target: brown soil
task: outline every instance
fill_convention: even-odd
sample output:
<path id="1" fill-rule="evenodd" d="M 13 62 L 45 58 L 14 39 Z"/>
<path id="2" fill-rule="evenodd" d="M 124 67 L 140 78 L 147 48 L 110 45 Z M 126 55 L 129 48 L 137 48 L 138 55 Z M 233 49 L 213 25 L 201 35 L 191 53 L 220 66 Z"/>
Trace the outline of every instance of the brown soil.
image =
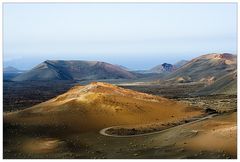
<path id="1" fill-rule="evenodd" d="M 149 124 L 157 122 L 176 122 L 204 114 L 201 109 L 193 108 L 191 109 L 188 105 L 168 99 L 161 97 L 151 95 L 117 87 L 106 83 L 93 83 L 86 86 L 77 86 L 65 93 L 57 97 L 27 109 L 20 111 L 4 114 L 4 122 L 23 124 L 26 125 L 36 125 L 61 126 L 65 126 L 77 131 L 83 132 L 91 130 L 97 131 L 103 128 L 116 125 L 133 124 Z"/>
<path id="2" fill-rule="evenodd" d="M 230 115 L 221 116 L 201 122 L 202 123 L 197 123 L 189 127 L 193 129 L 197 132 L 197 135 L 191 138 L 181 141 L 183 142 L 178 144 L 182 146 L 185 145 L 186 148 L 196 150 L 202 150 L 215 151 L 224 152 L 236 157 L 237 151 L 237 113 L 235 112 Z"/>

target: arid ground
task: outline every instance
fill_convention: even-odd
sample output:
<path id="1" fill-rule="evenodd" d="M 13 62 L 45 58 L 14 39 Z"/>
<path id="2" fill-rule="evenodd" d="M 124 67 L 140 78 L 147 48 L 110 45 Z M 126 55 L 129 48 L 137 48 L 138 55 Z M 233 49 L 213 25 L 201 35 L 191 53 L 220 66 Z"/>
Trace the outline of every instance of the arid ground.
<path id="1" fill-rule="evenodd" d="M 167 86 L 155 88 L 150 86 L 135 84 L 120 84 L 123 88 L 119 88 L 110 84 L 100 83 L 94 83 L 83 86 L 76 86 L 70 89 L 75 83 L 69 83 L 69 87 L 64 90 L 67 93 L 52 91 L 44 83 L 43 90 L 40 89 L 41 84 L 37 84 L 36 89 L 39 89 L 39 95 L 34 97 L 39 99 L 41 104 L 32 107 L 21 111 L 24 106 L 24 102 L 19 107 L 19 111 L 10 113 L 6 111 L 4 114 L 4 158 L 80 158 L 111 158 L 115 159 L 122 158 L 129 158 L 133 159 L 146 158 L 158 158 L 162 159 L 167 158 L 173 159 L 186 158 L 211 158 L 216 159 L 237 158 L 237 149 L 236 96 L 226 95 L 229 97 L 219 95 L 188 97 L 184 94 L 175 96 L 173 92 L 173 88 Z M 120 131 L 112 130 L 105 132 L 116 136 L 109 136 L 100 134 L 101 129 L 117 125 Z M 16 90 L 19 94 L 18 96 L 15 92 L 14 97 L 19 96 L 28 98 L 28 96 L 20 95 L 21 91 L 21 86 L 17 85 Z M 41 98 L 41 94 L 49 92 L 50 100 L 42 103 L 47 98 Z M 179 84 L 179 90 L 183 87 L 197 88 L 191 84 Z M 161 103 L 162 109 L 154 108 L 157 101 Z M 168 96 L 163 94 L 171 94 L 167 98 L 149 95 L 151 93 L 155 95 Z M 146 92 L 146 89 L 148 94 L 136 92 L 139 91 Z M 141 117 L 142 113 L 150 115 Z M 78 110 L 79 104 L 81 105 L 81 111 Z M 5 95 L 12 95 L 6 91 Z M 178 87 L 175 83 L 176 93 Z M 22 86 L 26 92 L 26 86 Z M 66 88 L 68 84 L 63 83 Z M 134 91 L 126 89 L 127 88 L 133 89 Z M 153 107 L 149 110 L 149 105 Z M 4 88 L 13 88 L 14 86 Z M 107 96 L 111 96 L 110 100 Z M 56 98 L 50 99 L 55 96 Z"/>

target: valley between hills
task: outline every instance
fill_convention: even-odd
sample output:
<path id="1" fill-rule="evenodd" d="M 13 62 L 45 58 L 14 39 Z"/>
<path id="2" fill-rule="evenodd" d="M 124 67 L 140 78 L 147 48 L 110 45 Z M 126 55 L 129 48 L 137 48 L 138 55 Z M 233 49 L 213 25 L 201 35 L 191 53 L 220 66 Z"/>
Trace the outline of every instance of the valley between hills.
<path id="1" fill-rule="evenodd" d="M 3 106 L 4 110 L 3 117 L 4 126 L 3 139 L 3 155 L 5 159 L 25 158 L 76 159 L 224 159 L 237 159 L 237 56 L 226 53 L 220 54 L 214 53 L 200 56 L 191 60 L 182 60 L 175 64 L 163 63 L 148 70 L 133 71 L 122 66 L 98 61 L 58 60 L 48 60 L 27 71 L 22 71 L 9 67 L 4 70 L 3 95 Z"/>

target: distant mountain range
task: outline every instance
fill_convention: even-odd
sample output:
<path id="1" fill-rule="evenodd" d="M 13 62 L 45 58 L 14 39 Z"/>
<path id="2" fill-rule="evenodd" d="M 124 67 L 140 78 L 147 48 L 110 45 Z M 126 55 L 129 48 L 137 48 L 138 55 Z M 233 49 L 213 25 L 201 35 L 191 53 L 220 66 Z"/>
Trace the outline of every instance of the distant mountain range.
<path id="1" fill-rule="evenodd" d="M 173 64 L 165 63 L 161 64 L 154 67 L 149 70 L 148 71 L 148 72 L 155 73 L 171 73 L 173 72 L 188 62 L 189 61 L 183 60 L 182 60 L 178 62 L 172 65 Z"/>
<path id="2" fill-rule="evenodd" d="M 15 81 L 37 80 L 87 80 L 108 79 L 132 79 L 136 78 L 136 75 L 118 66 L 103 62 L 95 61 L 76 61 L 54 60 L 47 60 L 40 64 L 35 67 L 29 71 L 20 75 L 13 79 Z"/>
<path id="3" fill-rule="evenodd" d="M 22 70 L 20 70 L 12 66 L 7 66 L 9 67 L 4 67 L 3 70 L 3 80 L 6 81 L 10 81 L 17 76 L 22 74 L 24 71 Z"/>
<path id="4" fill-rule="evenodd" d="M 175 69 L 175 68 L 172 64 L 164 63 L 163 64 L 156 66 L 149 70 L 150 72 L 155 73 L 169 72 L 173 72 Z"/>
<path id="5" fill-rule="evenodd" d="M 175 68 L 172 64 L 164 63 L 163 64 L 156 66 L 149 70 L 151 71 L 149 72 L 156 73 L 171 72 L 172 72 L 176 69 Z"/>
<path id="6" fill-rule="evenodd" d="M 3 72 L 6 73 L 19 73 L 23 72 L 23 71 L 16 68 L 12 66 L 6 66 L 8 67 L 4 67 Z"/>
<path id="7" fill-rule="evenodd" d="M 206 94 L 223 93 L 236 93 L 237 79 L 237 56 L 227 53 L 214 53 L 200 56 L 189 61 L 184 60 L 180 61 L 173 65 L 168 63 L 164 63 L 153 68 L 149 70 L 141 71 L 130 71 L 126 67 L 119 65 L 113 65 L 105 62 L 93 61 L 78 61 L 56 60 L 48 60 L 43 62 L 32 69 L 28 71 L 14 76 L 8 77 L 7 78 L 5 74 L 5 79 L 11 78 L 12 81 L 30 81 L 34 80 L 39 81 L 62 80 L 74 80 L 79 81 L 113 79 L 135 79 L 147 77 L 151 74 L 151 78 L 154 78 L 154 73 L 159 74 L 165 74 L 160 79 L 169 83 L 184 83 L 195 82 L 204 83 L 206 86 L 197 93 L 201 94 L 206 93 Z M 4 73 L 10 72 L 10 74 L 17 73 L 21 71 L 13 67 L 4 67 Z"/>

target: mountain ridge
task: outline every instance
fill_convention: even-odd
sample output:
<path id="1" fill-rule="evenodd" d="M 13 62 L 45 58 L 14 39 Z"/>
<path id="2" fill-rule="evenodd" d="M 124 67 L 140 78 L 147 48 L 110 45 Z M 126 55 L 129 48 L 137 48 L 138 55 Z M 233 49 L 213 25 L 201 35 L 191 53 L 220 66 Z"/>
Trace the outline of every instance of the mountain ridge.
<path id="1" fill-rule="evenodd" d="M 94 79 L 92 80 L 99 79 L 115 79 L 119 78 L 130 79 L 136 78 L 135 74 L 132 73 L 116 66 L 105 62 L 95 61 L 70 60 L 47 60 L 39 64 L 29 71 L 20 75 L 13 79 L 14 81 L 35 80 L 73 80 Z"/>
<path id="2" fill-rule="evenodd" d="M 200 81 L 201 79 L 213 77 L 216 79 L 228 73 L 229 72 L 236 70 L 237 66 L 237 64 L 236 55 L 229 54 L 227 53 L 219 54 L 213 53 L 215 54 L 210 54 L 202 55 L 198 57 L 193 59 L 172 73 L 168 75 L 167 75 L 165 79 L 172 79 L 180 77 L 187 77 L 191 78 L 192 81 Z"/>

